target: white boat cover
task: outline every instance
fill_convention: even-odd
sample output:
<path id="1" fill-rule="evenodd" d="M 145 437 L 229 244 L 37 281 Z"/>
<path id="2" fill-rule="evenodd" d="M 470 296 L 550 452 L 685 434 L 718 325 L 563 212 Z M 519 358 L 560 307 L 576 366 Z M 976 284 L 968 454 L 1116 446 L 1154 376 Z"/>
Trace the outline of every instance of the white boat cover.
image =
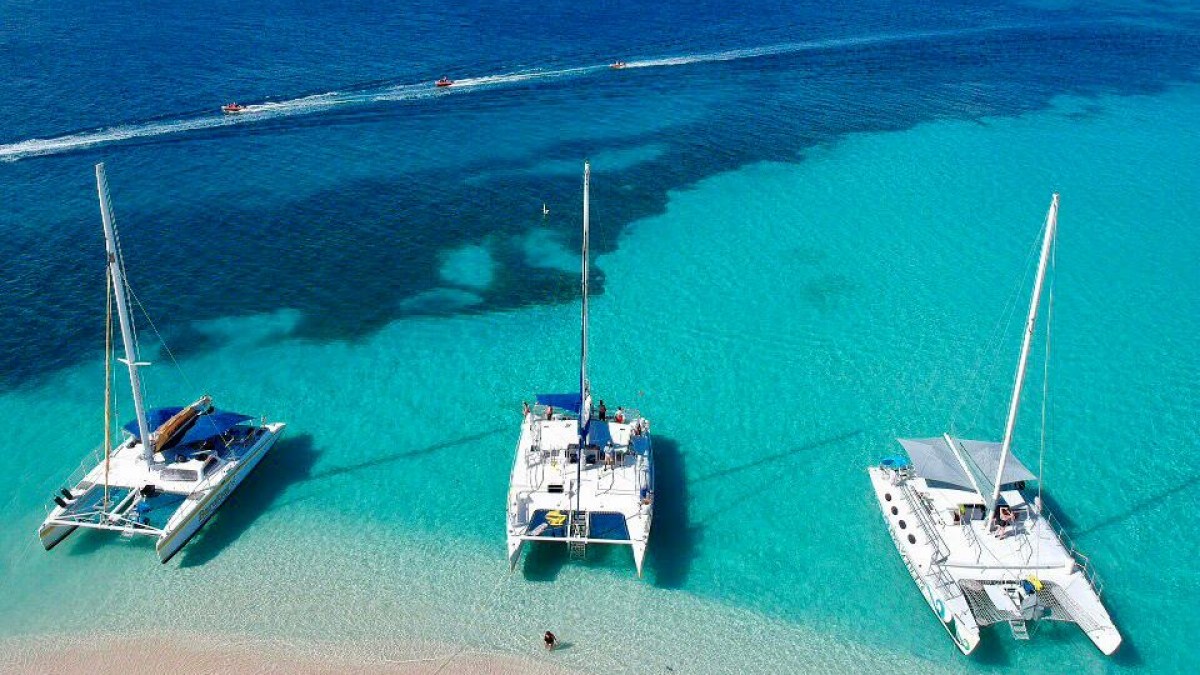
<path id="1" fill-rule="evenodd" d="M 994 481 L 1001 451 L 1001 443 L 959 439 L 954 439 L 963 451 L 964 465 L 942 437 L 919 439 L 897 439 L 907 453 L 918 475 L 928 480 L 944 483 L 970 491 L 976 491 L 966 471 L 970 471 L 983 493 L 986 501 L 994 487 Z M 1035 480 L 1036 476 L 1029 471 L 1011 451 L 1001 481 L 1002 485 L 1023 481 Z"/>

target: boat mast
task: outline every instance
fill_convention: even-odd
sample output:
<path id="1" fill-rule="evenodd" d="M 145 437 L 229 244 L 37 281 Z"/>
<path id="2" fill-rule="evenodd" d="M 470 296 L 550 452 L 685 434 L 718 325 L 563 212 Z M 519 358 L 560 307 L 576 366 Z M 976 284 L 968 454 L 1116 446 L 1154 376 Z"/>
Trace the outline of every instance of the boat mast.
<path id="1" fill-rule="evenodd" d="M 106 246 L 107 260 L 112 280 L 125 355 L 125 359 L 120 359 L 128 368 L 140 439 L 143 448 L 142 455 L 148 464 L 153 461 L 154 448 L 145 411 L 138 368 L 142 365 L 149 365 L 138 361 L 125 290 L 126 286 L 122 261 L 117 247 L 108 186 L 103 163 L 98 163 L 95 168 Z"/>
<path id="2" fill-rule="evenodd" d="M 1059 196 L 1056 192 L 1053 196 L 1047 217 L 1036 278 L 1025 328 L 1013 393 L 1010 403 L 1002 446 L 992 497 L 993 505 L 998 501 L 1004 469 L 1011 448 L 1020 399 L 1026 373 L 1028 357 L 1031 347 L 1049 255 L 1055 236 Z M 991 516 L 994 523 L 995 514 Z"/>
<path id="3" fill-rule="evenodd" d="M 579 455 L 577 463 L 576 511 L 580 511 L 581 501 L 582 468 L 584 461 L 591 404 L 590 389 L 587 377 L 588 324 L 589 234 L 589 224 L 590 208 L 589 201 L 590 179 L 590 163 L 585 160 L 583 186 L 583 228 L 581 284 L 582 298 L 580 385 L 580 410 L 578 422 L 579 442 Z"/>
<path id="4" fill-rule="evenodd" d="M 112 423 L 111 419 L 112 403 L 112 383 L 113 329 L 112 312 L 113 306 L 112 288 L 113 284 L 111 272 L 106 268 L 106 291 L 105 368 L 104 451 L 104 490 L 102 506 L 102 510 L 107 512 L 109 505 L 109 480 L 111 449 L 111 437 Z"/>

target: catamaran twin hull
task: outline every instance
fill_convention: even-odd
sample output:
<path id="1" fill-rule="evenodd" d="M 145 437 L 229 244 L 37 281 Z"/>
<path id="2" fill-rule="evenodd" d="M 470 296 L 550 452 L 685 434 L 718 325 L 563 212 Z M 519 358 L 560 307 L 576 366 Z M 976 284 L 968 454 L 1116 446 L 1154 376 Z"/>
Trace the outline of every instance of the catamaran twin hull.
<path id="1" fill-rule="evenodd" d="M 38 531 L 45 550 L 50 550 L 79 528 L 116 531 L 128 536 L 151 536 L 156 538 L 156 550 L 161 562 L 166 563 L 189 541 L 260 462 L 281 437 L 284 423 L 272 423 L 259 427 L 237 427 L 230 437 L 233 456 L 203 461 L 194 468 L 148 467 L 140 461 L 138 443 L 132 436 L 114 451 L 109 461 L 107 486 L 105 482 L 106 467 L 103 460 L 70 490 L 65 490 Z"/>
<path id="2" fill-rule="evenodd" d="M 1020 512 L 1016 522 L 1004 531 L 994 531 L 980 506 L 954 507 L 949 502 L 974 502 L 972 493 L 931 485 L 907 470 L 881 465 L 867 470 L 888 531 L 907 569 L 931 610 L 963 654 L 970 654 L 980 642 L 980 628 L 994 623 L 1008 623 L 1016 639 L 1028 639 L 1028 625 L 1044 619 L 1077 624 L 1100 651 L 1110 656 L 1121 643 L 1121 637 L 1100 600 L 1097 583 L 1088 568 L 1075 558 L 1075 553 L 1064 546 L 1047 513 L 1043 514 L 1038 501 L 1024 501 L 1017 489 L 1006 490 L 1008 501 Z"/>
<path id="3" fill-rule="evenodd" d="M 594 420 L 589 423 L 588 442 L 580 454 L 577 419 L 558 415 L 546 421 L 540 407 L 525 416 L 510 482 L 507 535 L 509 566 L 516 566 L 525 542 L 547 542 L 567 545 L 574 556 L 582 556 L 588 544 L 629 545 L 638 573 L 641 577 L 652 519 L 654 494 L 652 451 L 647 421 L 638 418 L 627 424 Z"/>

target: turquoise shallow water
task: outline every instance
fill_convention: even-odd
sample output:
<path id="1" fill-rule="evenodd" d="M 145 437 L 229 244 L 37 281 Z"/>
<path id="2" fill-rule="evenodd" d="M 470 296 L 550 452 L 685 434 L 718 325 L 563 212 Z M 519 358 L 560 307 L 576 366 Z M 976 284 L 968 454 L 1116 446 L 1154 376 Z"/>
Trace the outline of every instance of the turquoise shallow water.
<path id="1" fill-rule="evenodd" d="M 882 670 L 1195 671 L 1200 661 L 1188 638 L 1196 634 L 1197 474 L 1193 465 L 1200 358 L 1197 354 L 1200 154 L 1200 88 L 1182 84 L 1156 96 L 1059 97 L 1045 110 L 1009 117 L 932 121 L 892 133 L 856 134 L 808 150 L 791 162 L 756 162 L 670 193 L 661 214 L 635 220 L 596 262 L 604 288 L 592 303 L 592 386 L 610 405 L 635 404 L 654 422 L 662 486 L 647 579 L 638 582 L 623 551 L 571 566 L 553 551 L 536 551 L 510 576 L 503 559 L 503 503 L 522 398 L 571 386 L 579 304 L 538 304 L 489 313 L 425 316 L 420 306 L 472 305 L 506 281 L 505 256 L 521 255 L 532 269 L 569 270 L 574 264 L 576 198 L 567 185 L 546 224 L 532 218 L 434 256 L 442 286 L 404 300 L 416 312 L 349 340 L 296 339 L 305 317 L 288 309 L 197 321 L 181 370 L 228 407 L 288 421 L 288 437 L 175 562 L 159 567 L 148 544 L 86 533 L 45 554 L 34 537 L 47 495 L 100 435 L 102 370 L 98 356 L 0 394 L 8 441 L 0 470 L 23 477 L 3 499 L 0 634 L 18 635 L 119 629 L 132 621 L 161 628 L 360 642 L 387 653 L 389 640 L 434 640 L 525 653 L 540 630 L 551 626 L 573 646 L 555 658 L 592 671 L 845 671 Z M 1045 458 L 1046 489 L 1063 520 L 1106 581 L 1105 599 L 1127 640 L 1117 658 L 1105 659 L 1073 628 L 1047 627 L 1027 645 L 992 630 L 979 654 L 962 659 L 933 620 L 895 554 L 869 495 L 864 467 L 895 448 L 893 437 L 955 430 L 970 437 L 999 438 L 1027 289 L 1021 282 L 1052 190 L 1062 193 L 1051 368 L 1051 444 Z M 634 190 L 627 174 L 663 152 L 650 143 L 595 161 L 597 230 Z M 172 368 L 150 368 L 147 386 L 159 400 L 189 399 L 196 392 Z M 1023 458 L 1036 458 L 1037 400 L 1030 400 L 1019 428 Z M 573 182 L 572 163 L 513 167 Z"/>

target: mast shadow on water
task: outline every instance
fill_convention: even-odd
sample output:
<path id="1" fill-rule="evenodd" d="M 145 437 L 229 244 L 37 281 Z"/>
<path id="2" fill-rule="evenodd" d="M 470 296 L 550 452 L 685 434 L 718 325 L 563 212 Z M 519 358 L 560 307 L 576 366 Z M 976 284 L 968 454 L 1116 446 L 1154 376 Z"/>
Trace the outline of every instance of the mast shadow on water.
<path id="1" fill-rule="evenodd" d="M 1120 524 L 1143 513 L 1164 505 L 1166 501 L 1183 493 L 1190 492 L 1191 488 L 1200 483 L 1200 474 L 1195 474 L 1173 486 L 1146 496 L 1127 508 L 1116 514 L 1102 518 L 1096 523 L 1077 530 L 1074 523 L 1062 522 L 1072 536 L 1078 539 L 1082 539 L 1092 534 L 1109 527 Z M 1048 506 L 1054 507 L 1053 502 L 1043 496 Z M 1057 518 L 1059 512 L 1056 508 L 1054 512 Z M 1126 650 L 1123 644 L 1122 651 Z"/>
<path id="2" fill-rule="evenodd" d="M 356 472 L 380 466 L 385 464 L 410 459 L 467 444 L 477 442 L 506 431 L 503 427 L 482 432 L 454 439 L 438 442 L 422 448 L 378 456 L 359 463 L 332 467 L 311 476 L 310 480 L 319 480 Z"/>
<path id="3" fill-rule="evenodd" d="M 194 567 L 208 562 L 233 543 L 262 516 L 271 511 L 276 501 L 290 486 L 308 480 L 319 453 L 315 450 L 310 433 L 281 439 L 274 449 L 263 458 L 259 467 L 247 477 L 238 490 L 231 495 L 222 509 L 217 512 L 193 542 L 181 551 L 181 567 Z"/>
<path id="4" fill-rule="evenodd" d="M 717 470 L 696 478 L 693 482 L 697 484 L 716 479 L 724 479 L 744 471 L 760 470 L 764 467 L 775 465 L 773 478 L 780 478 L 789 468 L 789 460 L 797 459 L 805 452 L 828 446 L 835 447 L 860 435 L 864 430 L 855 430 L 815 441 L 780 452 L 758 458 L 751 461 Z M 749 499 L 762 496 L 764 482 L 760 477 L 749 489 L 724 502 L 698 520 L 705 525 L 710 525 L 714 521 L 729 513 L 731 509 Z"/>

